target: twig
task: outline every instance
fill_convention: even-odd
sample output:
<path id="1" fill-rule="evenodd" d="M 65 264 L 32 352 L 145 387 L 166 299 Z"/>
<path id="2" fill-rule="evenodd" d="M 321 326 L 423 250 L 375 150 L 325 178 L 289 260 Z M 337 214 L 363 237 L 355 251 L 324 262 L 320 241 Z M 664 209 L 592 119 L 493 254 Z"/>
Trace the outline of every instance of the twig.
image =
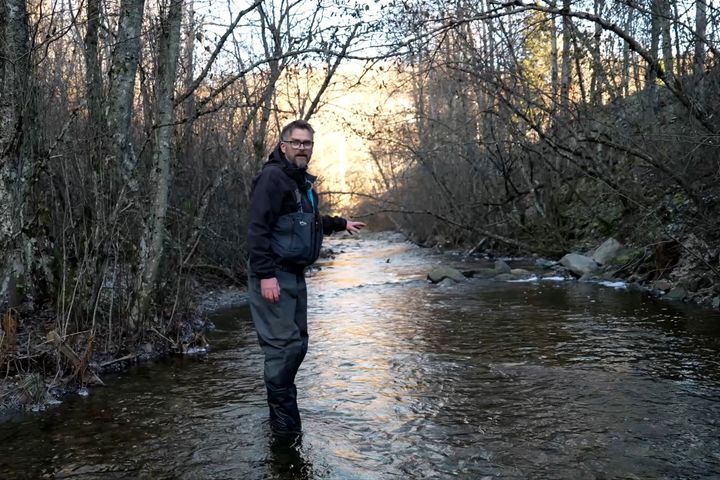
<path id="1" fill-rule="evenodd" d="M 472 255 L 482 247 L 487 241 L 487 237 L 483 237 L 477 244 L 466 253 L 465 257 Z"/>
<path id="2" fill-rule="evenodd" d="M 139 356 L 137 355 L 139 354 L 130 354 L 119 358 L 107 361 L 100 364 L 100 367 L 103 368 L 110 365 L 121 362 L 129 360 L 132 360 Z"/>

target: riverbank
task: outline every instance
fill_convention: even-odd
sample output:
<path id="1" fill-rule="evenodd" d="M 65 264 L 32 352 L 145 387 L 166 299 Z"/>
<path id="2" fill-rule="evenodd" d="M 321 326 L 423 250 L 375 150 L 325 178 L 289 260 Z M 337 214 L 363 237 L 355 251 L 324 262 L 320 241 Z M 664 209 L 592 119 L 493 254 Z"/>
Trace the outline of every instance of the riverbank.
<path id="1" fill-rule="evenodd" d="M 554 258 L 545 258 L 536 254 L 508 256 L 507 252 L 500 250 L 478 251 L 477 246 L 469 249 L 445 249 L 440 242 L 430 245 L 422 245 L 440 252 L 446 252 L 455 256 L 472 256 L 494 262 L 500 260 L 507 265 L 496 264 L 493 269 L 477 272 L 465 272 L 469 276 L 480 275 L 502 281 L 526 281 L 533 276 L 559 275 L 568 280 L 602 284 L 639 291 L 658 300 L 696 304 L 714 311 L 720 310 L 720 262 L 720 249 L 700 244 L 697 238 L 691 236 L 681 241 L 673 240 L 644 246 L 624 245 L 611 237 L 595 245 L 585 242 L 583 247 Z M 444 278 L 442 272 L 435 272 L 441 282 Z"/>
<path id="2" fill-rule="evenodd" d="M 6 347 L 0 356 L 2 370 L 5 376 L 0 378 L 0 415 L 23 410 L 30 411 L 41 411 L 52 405 L 60 403 L 62 398 L 74 394 L 84 396 L 89 394 L 90 390 L 104 385 L 103 376 L 108 373 L 116 373 L 138 364 L 158 361 L 175 355 L 192 356 L 205 354 L 210 346 L 204 336 L 212 326 L 207 319 L 209 315 L 221 310 L 244 307 L 247 303 L 247 295 L 243 288 L 222 283 L 215 279 L 196 277 L 191 281 L 195 285 L 194 298 L 187 302 L 188 311 L 178 312 L 173 333 L 164 333 L 153 326 L 141 334 L 118 345 L 111 344 L 112 339 L 105 338 L 95 339 L 86 332 L 62 337 L 54 330 L 38 331 L 37 325 L 51 325 L 54 314 L 48 311 L 34 311 L 28 306 L 24 306 L 12 316 L 15 340 L 12 349 Z M 58 369 L 56 362 L 67 362 L 68 367 Z M 99 343 L 104 346 L 102 350 L 94 346 Z M 6 317 L 5 326 L 9 323 Z"/>

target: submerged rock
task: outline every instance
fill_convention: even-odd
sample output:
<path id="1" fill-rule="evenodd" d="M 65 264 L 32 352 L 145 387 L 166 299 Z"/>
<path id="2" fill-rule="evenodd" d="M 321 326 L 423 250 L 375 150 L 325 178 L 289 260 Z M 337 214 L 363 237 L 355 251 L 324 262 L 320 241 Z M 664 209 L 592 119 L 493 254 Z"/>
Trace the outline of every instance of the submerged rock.
<path id="1" fill-rule="evenodd" d="M 440 287 L 449 287 L 455 285 L 457 282 L 454 280 L 448 277 L 447 277 L 437 284 Z"/>
<path id="2" fill-rule="evenodd" d="M 513 275 L 520 276 L 528 276 L 533 274 L 529 271 L 525 269 L 519 268 L 515 268 L 510 271 Z"/>
<path id="3" fill-rule="evenodd" d="M 601 280 L 601 278 L 596 276 L 596 275 L 591 272 L 590 272 L 583 274 L 579 279 L 579 281 L 584 283 L 589 282 L 596 282 Z"/>
<path id="4" fill-rule="evenodd" d="M 441 266 L 435 268 L 428 273 L 427 277 L 430 281 L 434 283 L 438 283 L 442 281 L 447 278 L 449 278 L 457 282 L 464 281 L 465 277 L 460 271 L 451 267 Z"/>
<path id="5" fill-rule="evenodd" d="M 494 269 L 488 268 L 479 268 L 481 269 L 474 270 L 473 275 L 474 278 L 490 278 L 494 277 L 497 273 Z"/>

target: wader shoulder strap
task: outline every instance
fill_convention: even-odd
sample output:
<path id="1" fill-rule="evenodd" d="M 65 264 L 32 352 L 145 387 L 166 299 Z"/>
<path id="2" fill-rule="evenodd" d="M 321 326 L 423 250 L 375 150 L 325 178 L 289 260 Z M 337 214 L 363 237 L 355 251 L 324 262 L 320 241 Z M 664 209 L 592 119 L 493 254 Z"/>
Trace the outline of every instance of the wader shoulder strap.
<path id="1" fill-rule="evenodd" d="M 296 185 L 293 193 L 295 198 L 296 203 L 298 207 L 298 212 L 302 213 L 303 212 L 302 205 L 302 200 L 301 195 L 299 190 Z"/>

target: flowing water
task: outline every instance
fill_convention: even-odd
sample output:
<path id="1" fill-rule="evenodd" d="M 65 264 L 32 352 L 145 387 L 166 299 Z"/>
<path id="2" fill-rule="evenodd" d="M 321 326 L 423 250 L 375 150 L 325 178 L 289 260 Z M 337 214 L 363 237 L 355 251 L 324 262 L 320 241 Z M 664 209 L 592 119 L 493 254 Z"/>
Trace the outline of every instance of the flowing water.
<path id="1" fill-rule="evenodd" d="M 0 420 L 0 479 L 70 478 L 85 479 L 375 479 L 462 478 L 597 479 L 720 478 L 720 315 L 705 310 L 644 299 L 638 294 L 589 284 L 546 281 L 515 283 L 476 279 L 448 287 L 427 284 L 424 278 L 429 269 L 444 258 L 405 243 L 376 239 L 331 241 L 331 248 L 344 251 L 309 279 L 311 348 L 297 379 L 305 432 L 301 442 L 291 445 L 270 439 L 262 378 L 262 359 L 246 308 L 215 315 L 211 354 L 202 359 L 181 359 L 142 366 L 105 380 L 110 386 L 92 390 L 90 397 L 71 396 L 46 412 L 21 414 Z"/>

